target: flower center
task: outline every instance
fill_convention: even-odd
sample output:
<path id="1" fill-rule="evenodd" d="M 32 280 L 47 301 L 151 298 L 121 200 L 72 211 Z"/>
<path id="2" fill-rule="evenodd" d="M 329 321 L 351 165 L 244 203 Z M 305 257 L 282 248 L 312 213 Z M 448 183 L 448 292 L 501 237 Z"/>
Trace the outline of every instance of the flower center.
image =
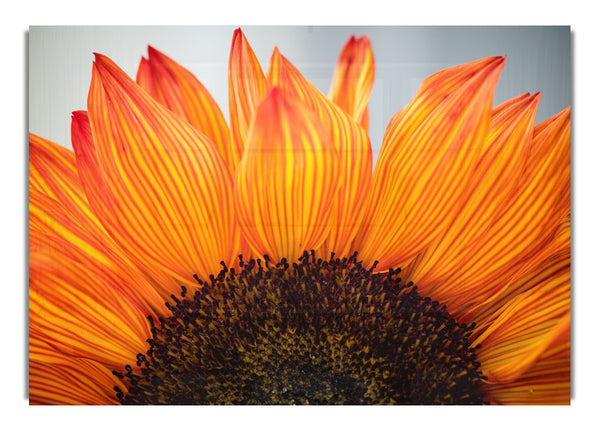
<path id="1" fill-rule="evenodd" d="M 240 255 L 240 269 L 225 268 L 209 282 L 202 282 L 191 298 L 182 287 L 181 299 L 172 294 L 173 304 L 166 304 L 173 315 L 159 318 L 158 326 L 151 317 L 152 333 L 147 354 L 137 354 L 137 370 L 127 365 L 124 373 L 113 372 L 124 380 L 128 389 L 126 393 L 115 387 L 119 401 L 124 404 L 479 404 L 483 402 L 480 386 L 482 377 L 474 350 L 468 340 L 475 325 L 458 324 L 440 304 L 418 294 L 412 282 L 403 283 L 398 269 L 379 274 L 363 267 L 356 259 L 356 254 L 349 258 L 324 260 L 305 252 L 299 261 L 290 265 L 285 259 L 274 265 L 268 258 L 243 262 Z"/>

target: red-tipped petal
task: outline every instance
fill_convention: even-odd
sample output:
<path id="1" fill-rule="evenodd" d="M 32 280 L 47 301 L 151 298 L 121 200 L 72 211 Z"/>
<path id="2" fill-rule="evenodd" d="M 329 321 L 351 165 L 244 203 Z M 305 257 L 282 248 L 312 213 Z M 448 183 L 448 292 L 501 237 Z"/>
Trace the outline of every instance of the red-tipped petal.
<path id="1" fill-rule="evenodd" d="M 453 220 L 463 206 L 473 187 L 472 175 L 482 152 L 491 117 L 490 112 L 496 85 L 504 63 L 504 58 L 495 57 L 456 67 L 439 73 L 426 80 L 412 102 L 395 116 L 389 124 L 374 175 L 374 184 L 368 205 L 369 209 L 364 228 L 360 232 L 356 243 L 363 259 L 369 262 L 379 260 L 379 269 L 405 265 L 435 240 L 447 227 L 448 220 Z"/>
<path id="2" fill-rule="evenodd" d="M 213 142 L 219 152 L 226 161 L 231 172 L 236 171 L 230 141 L 229 130 L 219 107 L 208 91 L 192 73 L 153 47 L 148 47 L 148 60 L 142 59 L 138 72 L 136 80 L 152 97 L 173 112 L 185 119 Z"/>
<path id="3" fill-rule="evenodd" d="M 441 300 L 448 299 L 449 291 L 463 300 L 463 304 L 471 303 L 469 294 L 462 279 L 456 278 L 470 259 L 470 254 L 480 247 L 480 240 L 501 215 L 507 203 L 512 198 L 525 167 L 527 156 L 531 150 L 536 110 L 539 100 L 539 94 L 529 97 L 520 97 L 494 110 L 485 145 L 485 150 L 473 174 L 475 187 L 466 204 L 456 219 L 447 219 L 447 228 L 427 250 L 420 259 L 420 264 L 413 271 L 412 276 L 426 292 Z M 478 296 L 488 289 L 491 296 L 497 278 L 486 283 L 482 283 L 476 287 Z"/>
<path id="4" fill-rule="evenodd" d="M 243 232 L 254 252 L 259 256 L 267 254 L 274 260 L 285 258 L 295 260 L 303 251 L 317 248 L 325 239 L 331 228 L 331 211 L 334 198 L 338 188 L 338 154 L 326 130 L 312 111 L 298 100 L 285 94 L 275 87 L 258 107 L 248 135 L 246 150 L 238 168 L 236 183 L 236 211 L 239 215 Z"/>
<path id="5" fill-rule="evenodd" d="M 229 114 L 233 156 L 236 163 L 240 160 L 243 154 L 247 135 L 254 112 L 257 106 L 266 94 L 267 88 L 265 76 L 257 59 L 243 32 L 238 28 L 234 33 L 232 41 L 229 63 Z"/>
<path id="6" fill-rule="evenodd" d="M 447 301 L 451 310 L 454 304 L 462 306 L 469 302 L 476 303 L 487 300 L 490 294 L 503 288 L 509 280 L 532 260 L 536 259 L 556 234 L 561 222 L 570 213 L 570 115 L 568 109 L 534 128 L 533 140 L 523 171 L 513 174 L 519 178 L 518 184 L 509 191 L 507 198 L 491 207 L 496 211 L 487 229 L 483 230 L 471 247 L 461 258 L 458 268 L 451 277 L 451 282 L 435 287 L 435 297 Z"/>
<path id="7" fill-rule="evenodd" d="M 365 210 L 365 200 L 371 183 L 372 163 L 372 153 L 369 139 L 365 131 L 343 111 L 332 103 L 309 82 L 299 72 L 292 64 L 275 49 L 272 56 L 267 78 L 270 85 L 278 86 L 287 94 L 298 98 L 313 110 L 328 132 L 333 144 L 340 154 L 340 188 L 334 204 L 336 223 L 319 253 L 327 258 L 332 251 L 341 256 L 352 252 L 352 241 L 362 223 Z"/>
<path id="8" fill-rule="evenodd" d="M 142 57 L 139 64 L 136 76 L 136 83 L 142 87 L 148 94 L 154 97 L 154 86 L 153 82 L 152 71 L 149 60 L 144 57 Z"/>
<path id="9" fill-rule="evenodd" d="M 131 259 L 147 270 L 159 272 L 172 277 L 173 283 L 167 289 L 179 289 L 180 284 L 193 282 L 194 272 L 205 278 L 221 269 L 219 261 L 231 262 L 236 253 L 237 235 L 233 212 L 232 180 L 225 162 L 210 141 L 186 122 L 156 103 L 108 58 L 97 54 L 88 101 L 89 123 L 84 115 L 73 115 L 73 144 L 77 158 L 77 165 L 90 205 L 108 232 Z"/>
<path id="10" fill-rule="evenodd" d="M 30 162 L 29 224 L 30 244 L 42 240 L 46 245 L 48 253 L 62 246 L 75 247 L 80 255 L 77 259 L 86 259 L 100 265 L 109 264 L 114 271 L 118 271 L 131 281 L 119 287 L 121 293 L 134 299 L 142 310 L 164 310 L 164 299 L 159 296 L 155 288 L 145 280 L 142 274 L 137 271 L 133 264 L 112 240 L 90 208 L 75 168 L 75 156 L 73 152 L 44 139 L 31 135 L 29 152 Z"/>
<path id="11" fill-rule="evenodd" d="M 373 87 L 375 75 L 375 64 L 369 37 L 363 36 L 357 40 L 353 35 L 345 44 L 339 57 L 334 73 L 333 81 L 328 96 L 333 102 L 347 113 L 368 131 L 368 101 Z"/>
<path id="12" fill-rule="evenodd" d="M 474 343 L 483 345 L 477 356 L 482 365 L 482 370 L 490 383 L 508 383 L 514 381 L 532 366 L 535 362 L 552 344 L 561 339 L 569 340 L 570 332 L 570 268 L 566 267 L 558 274 L 541 282 L 529 290 L 518 295 L 505 305 L 489 327 L 477 337 Z"/>
<path id="13" fill-rule="evenodd" d="M 29 134 L 29 191 L 37 191 L 59 201 L 74 213 L 74 218 L 87 217 L 89 210 L 85 193 L 80 182 L 75 163 L 75 154 L 71 150 L 35 135 Z"/>

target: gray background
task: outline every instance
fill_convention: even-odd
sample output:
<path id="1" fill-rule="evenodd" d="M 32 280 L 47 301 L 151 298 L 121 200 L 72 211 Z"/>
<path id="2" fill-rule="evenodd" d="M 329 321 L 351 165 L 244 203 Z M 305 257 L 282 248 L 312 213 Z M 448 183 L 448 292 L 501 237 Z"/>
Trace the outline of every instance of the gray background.
<path id="1" fill-rule="evenodd" d="M 335 63 L 342 47 L 349 36 L 367 34 L 371 39 L 376 65 L 376 79 L 370 102 L 370 136 L 375 158 L 378 153 L 386 126 L 392 115 L 408 103 L 424 78 L 444 68 L 488 56 L 507 55 L 507 60 L 495 96 L 495 105 L 525 92 L 542 92 L 536 123 L 543 121 L 571 104 L 571 35 L 569 26 L 541 27 L 389 27 L 363 27 L 250 26 L 242 28 L 266 72 L 273 47 L 277 45 L 282 54 L 292 61 L 308 79 L 324 93 L 328 92 Z M 214 96 L 227 120 L 227 65 L 232 35 L 235 27 L 224 26 L 204 27 L 35 27 L 29 30 L 29 131 L 70 148 L 70 112 L 85 109 L 94 51 L 105 54 L 114 60 L 124 71 L 134 78 L 141 56 L 146 55 L 146 45 L 152 45 L 192 71 Z"/>

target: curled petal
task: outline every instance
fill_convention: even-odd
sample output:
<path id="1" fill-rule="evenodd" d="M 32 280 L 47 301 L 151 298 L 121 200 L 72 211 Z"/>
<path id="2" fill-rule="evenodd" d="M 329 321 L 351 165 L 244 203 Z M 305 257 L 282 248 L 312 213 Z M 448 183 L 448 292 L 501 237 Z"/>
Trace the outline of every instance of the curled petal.
<path id="1" fill-rule="evenodd" d="M 357 238 L 357 245 L 363 259 L 368 262 L 379 260 L 379 270 L 405 265 L 432 243 L 461 209 L 473 186 L 472 176 L 482 152 L 491 117 L 490 113 L 495 87 L 504 63 L 504 58 L 495 57 L 461 66 L 440 73 L 426 80 L 412 102 L 395 116 L 388 126 L 374 176 L 374 183 L 368 204 L 369 209 L 364 226 Z"/>
<path id="2" fill-rule="evenodd" d="M 368 129 L 368 101 L 373 87 L 375 74 L 375 65 L 370 41 L 367 36 L 363 36 L 357 40 L 353 35 L 345 44 L 339 57 L 334 73 L 333 80 L 328 97 L 348 114 L 367 131 Z"/>
<path id="3" fill-rule="evenodd" d="M 313 112 L 302 103 L 274 87 L 257 110 L 249 132 L 245 152 L 238 168 L 235 193 L 237 210 L 245 237 L 257 256 L 268 254 L 273 260 L 298 258 L 304 250 L 314 249 L 320 246 L 328 234 L 332 223 L 331 213 L 333 201 L 338 188 L 338 154 L 331 141 L 327 132 Z"/>
<path id="4" fill-rule="evenodd" d="M 88 100 L 89 116 L 82 112 L 74 113 L 72 135 L 78 168 L 90 205 L 109 234 L 137 265 L 148 271 L 161 272 L 174 280 L 169 289 L 178 289 L 181 284 L 193 282 L 193 273 L 205 278 L 220 270 L 220 261 L 231 263 L 238 243 L 232 208 L 232 180 L 224 160 L 209 140 L 190 125 L 155 102 L 108 58 L 97 55 Z"/>
<path id="5" fill-rule="evenodd" d="M 30 239 L 29 298 L 29 315 L 30 337 L 36 337 L 46 341 L 63 354 L 93 360 L 108 366 L 121 366 L 130 362 L 138 352 L 144 352 L 146 348 L 144 341 L 150 336 L 150 330 L 146 315 L 131 298 L 122 294 L 121 286 L 125 285 L 130 281 L 107 262 L 90 261 L 74 246 L 49 244 L 41 237 L 35 236 Z"/>
<path id="6" fill-rule="evenodd" d="M 570 405 L 571 389 L 571 357 L 570 340 L 558 341 L 541 355 L 533 366 L 518 379 L 511 383 L 486 385 L 485 391 L 491 402 L 495 404 L 530 405 Z"/>
<path id="7" fill-rule="evenodd" d="M 477 355 L 482 369 L 490 383 L 508 383 L 516 380 L 535 363 L 538 358 L 555 342 L 566 341 L 570 338 L 570 268 L 567 267 L 553 277 L 544 280 L 531 289 L 518 295 L 501 309 L 498 316 L 488 328 L 478 336 L 474 343 L 483 345 Z"/>
<path id="8" fill-rule="evenodd" d="M 255 109 L 266 94 L 267 88 L 265 76 L 257 59 L 243 32 L 239 28 L 234 32 L 229 60 L 229 113 L 233 156 L 236 163 L 240 160 L 244 151 L 246 138 Z"/>
<path id="9" fill-rule="evenodd" d="M 118 387 L 123 391 L 125 390 L 120 379 L 113 375 L 110 369 L 97 362 L 62 354 L 35 336 L 30 337 L 29 348 L 29 400 L 31 405 L 114 405 L 116 402 L 114 386 Z"/>
<path id="10" fill-rule="evenodd" d="M 152 97 L 173 112 L 185 119 L 212 142 L 228 165 L 231 173 L 236 171 L 230 141 L 229 130 L 219 107 L 206 88 L 195 77 L 192 73 L 153 47 L 148 47 L 148 59 L 142 58 L 136 80 Z"/>
<path id="11" fill-rule="evenodd" d="M 270 85 L 278 86 L 286 93 L 301 100 L 315 113 L 328 132 L 331 140 L 340 155 L 340 190 L 335 200 L 334 209 L 336 223 L 319 253 L 327 257 L 332 252 L 342 255 L 346 255 L 351 252 L 352 241 L 362 222 L 365 209 L 365 201 L 371 181 L 372 163 L 372 153 L 369 139 L 365 131 L 343 111 L 332 103 L 309 82 L 299 72 L 292 64 L 275 49 L 272 56 L 267 78 Z"/>

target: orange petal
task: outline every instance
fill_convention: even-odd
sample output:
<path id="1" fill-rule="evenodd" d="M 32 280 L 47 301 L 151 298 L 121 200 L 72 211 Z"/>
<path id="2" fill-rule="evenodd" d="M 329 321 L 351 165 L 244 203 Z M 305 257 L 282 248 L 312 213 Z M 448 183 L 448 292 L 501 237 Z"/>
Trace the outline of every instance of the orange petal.
<path id="1" fill-rule="evenodd" d="M 339 57 L 334 73 L 333 80 L 328 97 L 348 114 L 367 131 L 368 129 L 368 101 L 373 87 L 375 75 L 375 66 L 372 49 L 369 38 L 365 35 L 357 40 L 353 35 L 345 44 Z"/>
<path id="2" fill-rule="evenodd" d="M 148 60 L 142 58 L 136 79 L 139 85 L 146 89 L 152 97 L 173 112 L 184 118 L 198 130 L 211 140 L 227 163 L 231 172 L 236 171 L 230 141 L 229 130 L 219 107 L 206 88 L 196 79 L 192 73 L 168 57 L 152 47 L 148 47 Z"/>
<path id="3" fill-rule="evenodd" d="M 543 249 L 533 256 L 512 275 L 511 282 L 518 280 L 524 275 L 527 274 L 535 268 L 558 255 L 564 256 L 564 258 L 570 262 L 571 240 L 571 215 L 569 213 L 562 219 L 554 236 L 548 244 Z"/>
<path id="4" fill-rule="evenodd" d="M 113 375 L 110 369 L 96 362 L 61 354 L 40 339 L 31 338 L 29 346 L 29 403 L 35 405 L 45 404 L 56 405 L 115 405 L 117 400 L 113 387 L 117 386 L 124 390 L 120 379 Z"/>
<path id="5" fill-rule="evenodd" d="M 570 217 L 566 217 L 553 240 L 542 250 L 517 270 L 503 288 L 499 289 L 497 293 L 485 301 L 470 306 L 456 317 L 465 320 L 477 322 L 477 331 L 485 329 L 498 316 L 500 307 L 518 295 L 556 276 L 570 267 L 571 258 L 570 245 Z"/>
<path id="6" fill-rule="evenodd" d="M 88 101 L 89 118 L 83 113 L 74 113 L 72 133 L 78 168 L 90 205 L 110 235 L 135 263 L 147 271 L 161 272 L 172 277 L 174 281 L 170 288 L 178 290 L 180 285 L 193 282 L 193 273 L 205 278 L 221 269 L 219 262 L 224 261 L 228 264 L 233 261 L 238 243 L 232 208 L 232 180 L 225 162 L 210 141 L 190 125 L 155 102 L 106 57 L 97 54 Z M 88 139 L 91 130 L 93 140 Z"/>
<path id="7" fill-rule="evenodd" d="M 406 133 L 412 134 L 421 124 L 440 104 L 446 98 L 463 87 L 479 73 L 500 61 L 500 57 L 490 57 L 442 70 L 430 76 L 424 80 L 410 103 L 393 116 L 388 126 L 388 130 L 393 130 L 397 132 L 401 129 Z M 389 152 L 393 155 L 397 148 L 397 141 L 390 139 L 384 139 L 380 155 Z"/>
<path id="8" fill-rule="evenodd" d="M 530 290 L 520 294 L 507 303 L 500 311 L 499 315 L 487 329 L 477 337 L 473 344 L 483 345 L 477 354 L 483 373 L 487 376 L 490 383 L 508 383 L 514 381 L 532 366 L 548 347 L 558 340 L 567 340 L 570 335 L 570 268 L 566 267 L 559 273 L 550 278 L 544 280 Z"/>
<path id="9" fill-rule="evenodd" d="M 158 292 L 134 266 L 98 224 L 97 220 L 92 218 L 79 220 L 72 218 L 72 214 L 66 206 L 56 200 L 32 190 L 29 197 L 29 224 L 30 228 L 29 241 L 30 247 L 35 244 L 43 246 L 43 252 L 55 254 L 57 249 L 65 248 L 74 249 L 71 258 L 100 267 L 104 267 L 119 274 L 124 283 L 115 287 L 122 295 L 126 296 L 141 310 L 147 314 L 154 311 L 165 311 L 164 300 L 169 299 L 167 295 L 160 296 Z M 64 264 L 69 265 L 66 260 Z"/>
<path id="10" fill-rule="evenodd" d="M 531 150 L 536 111 L 539 100 L 539 94 L 529 97 L 521 97 L 510 101 L 495 109 L 492 118 L 485 145 L 485 150 L 473 173 L 474 190 L 465 206 L 456 219 L 448 221 L 446 229 L 426 251 L 419 260 L 419 265 L 413 269 L 412 277 L 426 293 L 442 300 L 448 298 L 437 296 L 457 285 L 462 286 L 463 279 L 457 280 L 455 277 L 478 244 L 481 238 L 497 220 L 507 202 L 511 199 L 524 170 L 528 155 Z M 493 287 L 489 284 L 477 288 L 480 294 L 484 288 Z M 467 296 L 461 291 L 463 300 L 467 303 Z M 436 289 L 438 284 L 444 285 Z"/>
<path id="11" fill-rule="evenodd" d="M 534 365 L 518 379 L 512 383 L 485 385 L 485 391 L 492 404 L 514 404 L 522 405 L 526 404 L 543 405 L 570 405 L 571 391 L 571 350 L 569 340 L 565 341 L 556 343 L 540 356 Z"/>
<path id="12" fill-rule="evenodd" d="M 148 349 L 144 342 L 150 335 L 149 323 L 144 312 L 138 308 L 135 302 L 122 293 L 121 287 L 130 281 L 112 267 L 109 262 L 105 264 L 87 259 L 76 247 L 65 244 L 50 244 L 42 235 L 30 237 L 29 264 L 29 319 L 30 337 L 43 340 L 65 355 L 89 359 L 111 366 L 122 366 L 132 362 L 138 352 L 144 352 Z"/>
<path id="13" fill-rule="evenodd" d="M 123 293 L 133 297 L 147 310 L 164 310 L 164 300 L 158 294 L 154 287 L 144 281 L 142 276 L 105 231 L 99 221 L 91 211 L 75 168 L 75 157 L 73 152 L 47 140 L 31 135 L 29 150 L 30 191 L 29 196 L 29 224 L 30 238 L 36 236 L 44 239 L 50 249 L 65 244 L 77 247 L 82 254 L 101 265 L 108 261 L 116 266 L 132 281 L 122 288 Z"/>
<path id="14" fill-rule="evenodd" d="M 75 222 L 69 219 L 69 213 L 59 206 L 52 204 L 43 203 L 40 207 L 42 211 L 41 218 L 46 218 L 50 221 L 41 225 L 43 233 L 54 233 L 58 242 L 64 241 L 76 245 L 92 259 L 102 258 L 104 261 L 108 260 L 124 269 L 124 272 L 132 275 L 140 273 L 146 281 L 137 294 L 156 311 L 164 311 L 164 300 L 169 300 L 172 293 L 180 288 L 179 284 L 174 282 L 173 278 L 166 274 L 159 268 L 148 266 L 146 262 L 122 249 L 105 229 L 101 222 L 91 210 L 88 217 L 74 217 Z M 74 146 L 79 153 L 79 165 L 86 157 L 98 164 L 95 153 L 89 150 L 94 148 L 93 139 L 87 112 L 83 111 L 77 111 L 73 113 L 72 131 L 72 141 Z M 104 180 L 93 168 L 81 175 L 93 178 L 93 184 L 103 184 Z M 34 210 L 30 204 L 30 230 L 36 226 L 31 214 Z M 79 225 L 83 226 L 84 232 L 75 228 Z M 61 221 L 61 217 L 66 220 Z"/>
<path id="15" fill-rule="evenodd" d="M 365 131 L 343 111 L 332 103 L 309 82 L 299 72 L 276 48 L 273 53 L 267 77 L 269 84 L 280 87 L 286 93 L 298 98 L 313 110 L 328 132 L 332 142 L 339 153 L 341 158 L 340 171 L 340 190 L 335 200 L 334 209 L 336 223 L 319 253 L 327 257 L 332 251 L 340 255 L 346 255 L 351 252 L 352 242 L 362 222 L 365 209 L 364 203 L 371 183 L 372 163 L 372 153 L 369 139 Z"/>
<path id="16" fill-rule="evenodd" d="M 462 255 L 446 257 L 455 260 L 456 268 L 446 282 L 435 286 L 431 293 L 435 298 L 448 304 L 449 310 L 470 303 L 482 302 L 503 288 L 516 273 L 521 273 L 523 267 L 543 251 L 556 233 L 561 221 L 570 211 L 570 110 L 568 109 L 534 129 L 533 141 L 522 171 L 513 172 L 519 181 L 500 202 L 492 202 L 494 213 L 489 219 L 487 227 L 481 231 Z M 465 223 L 465 232 L 470 228 Z"/>
<path id="17" fill-rule="evenodd" d="M 77 213 L 85 211 L 88 206 L 86 197 L 80 182 L 76 167 L 74 153 L 66 148 L 30 133 L 29 138 L 29 190 L 36 190 L 61 202 Z"/>
<path id="18" fill-rule="evenodd" d="M 142 57 L 139 64 L 136 76 L 136 83 L 141 87 L 149 94 L 154 98 L 154 87 L 153 80 L 152 71 L 149 60 L 144 57 Z"/>
<path id="19" fill-rule="evenodd" d="M 443 71 L 425 80 L 412 102 L 395 116 L 388 126 L 374 175 L 374 184 L 368 205 L 369 209 L 365 224 L 356 241 L 363 260 L 370 262 L 378 260 L 380 270 L 405 265 L 435 240 L 447 227 L 447 221 L 452 220 L 462 208 L 474 184 L 472 176 L 482 152 L 490 123 L 490 113 L 495 87 L 505 60 L 497 56 Z"/>
<path id="20" fill-rule="evenodd" d="M 339 183 L 338 160 L 339 156 L 326 131 L 312 111 L 301 102 L 274 87 L 258 107 L 248 135 L 246 150 L 238 168 L 236 183 L 236 211 L 239 215 L 244 235 L 257 256 L 268 254 L 273 260 L 298 258 L 303 251 L 317 248 L 325 239 L 331 227 L 331 209 Z"/>
<path id="21" fill-rule="evenodd" d="M 236 163 L 240 160 L 244 152 L 245 142 L 253 115 L 256 108 L 266 94 L 267 89 L 265 76 L 259 63 L 243 32 L 239 28 L 234 31 L 229 60 L 229 114 L 233 156 Z"/>

